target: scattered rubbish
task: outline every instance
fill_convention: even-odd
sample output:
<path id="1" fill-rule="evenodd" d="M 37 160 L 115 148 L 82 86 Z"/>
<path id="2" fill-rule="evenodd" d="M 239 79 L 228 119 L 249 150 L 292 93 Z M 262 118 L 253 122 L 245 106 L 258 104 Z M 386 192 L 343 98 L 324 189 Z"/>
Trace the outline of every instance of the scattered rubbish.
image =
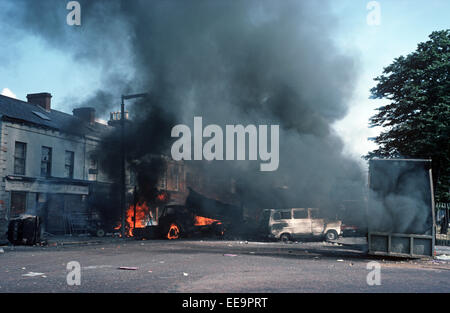
<path id="1" fill-rule="evenodd" d="M 159 263 L 164 264 L 165 262 L 164 261 L 160 261 Z"/>
<path id="2" fill-rule="evenodd" d="M 152 273 L 152 271 L 150 270 L 147 272 Z"/>
<path id="3" fill-rule="evenodd" d="M 224 254 L 224 256 L 231 257 L 235 257 L 238 255 L 232 254 Z"/>
<path id="4" fill-rule="evenodd" d="M 46 274 L 44 273 L 40 273 L 30 272 L 26 274 L 21 275 L 24 277 L 30 277 L 43 276 Z"/>
<path id="5" fill-rule="evenodd" d="M 251 254 L 255 254 L 255 252 L 248 252 Z"/>
<path id="6" fill-rule="evenodd" d="M 110 268 L 113 266 L 109 265 L 92 265 L 94 266 L 90 266 L 82 267 L 83 270 L 98 269 L 106 268 Z"/>
<path id="7" fill-rule="evenodd" d="M 138 267 L 119 267 L 120 270 L 138 270 Z"/>
<path id="8" fill-rule="evenodd" d="M 351 262 L 350 261 L 349 266 L 353 266 L 355 264 Z"/>
<path id="9" fill-rule="evenodd" d="M 338 259 L 337 262 L 344 262 L 344 260 L 342 259 Z"/>
<path id="10" fill-rule="evenodd" d="M 4 249 L 2 248 L 0 248 L 0 253 L 4 253 Z"/>
<path id="11" fill-rule="evenodd" d="M 444 254 L 442 255 L 436 256 L 435 258 L 439 260 L 448 261 L 450 261 L 450 256 Z"/>
<path id="12" fill-rule="evenodd" d="M 184 276 L 188 276 L 190 274 L 186 273 L 183 273 Z"/>

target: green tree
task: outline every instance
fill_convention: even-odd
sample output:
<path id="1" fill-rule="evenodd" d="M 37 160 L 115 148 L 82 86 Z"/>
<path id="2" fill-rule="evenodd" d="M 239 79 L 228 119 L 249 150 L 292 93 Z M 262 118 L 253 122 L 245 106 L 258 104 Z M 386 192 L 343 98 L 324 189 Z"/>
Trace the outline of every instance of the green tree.
<path id="1" fill-rule="evenodd" d="M 419 44 L 417 50 L 406 56 L 401 56 L 395 59 L 393 63 L 384 69 L 382 75 L 376 78 L 377 86 L 371 89 L 372 99 L 388 99 L 390 103 L 377 109 L 378 113 L 370 118 L 370 127 L 383 126 L 383 131 L 375 140 L 379 148 L 369 153 L 365 158 L 380 157 L 395 157 L 432 158 L 436 201 L 450 202 L 450 74 L 450 30 L 435 31 L 429 36 L 430 40 Z"/>

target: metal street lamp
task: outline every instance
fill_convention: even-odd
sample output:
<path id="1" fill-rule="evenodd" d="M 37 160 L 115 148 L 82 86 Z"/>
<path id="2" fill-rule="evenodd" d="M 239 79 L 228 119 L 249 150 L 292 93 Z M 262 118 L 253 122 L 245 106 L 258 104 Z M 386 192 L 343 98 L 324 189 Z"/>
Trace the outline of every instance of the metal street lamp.
<path id="1" fill-rule="evenodd" d="M 122 238 L 125 238 L 125 217 L 127 208 L 126 207 L 126 164 L 125 138 L 125 100 L 148 97 L 148 93 L 140 93 L 142 94 L 126 95 L 122 95 L 121 108 L 121 191 L 120 204 L 122 212 L 121 231 Z"/>

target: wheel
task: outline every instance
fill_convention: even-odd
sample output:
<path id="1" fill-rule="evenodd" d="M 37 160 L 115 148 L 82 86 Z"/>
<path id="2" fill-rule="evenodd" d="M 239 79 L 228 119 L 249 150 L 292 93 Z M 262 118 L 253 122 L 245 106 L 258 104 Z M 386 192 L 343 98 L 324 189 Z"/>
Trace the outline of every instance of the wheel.
<path id="1" fill-rule="evenodd" d="M 181 234 L 181 232 L 180 228 L 176 223 L 172 223 L 169 228 L 167 234 L 167 239 L 172 240 L 179 239 Z"/>
<path id="2" fill-rule="evenodd" d="M 225 231 L 224 227 L 222 223 L 215 223 L 213 226 L 213 228 L 214 232 L 217 237 L 222 238 L 224 235 Z"/>
<path id="3" fill-rule="evenodd" d="M 286 243 L 290 241 L 291 239 L 290 235 L 287 233 L 283 233 L 280 237 L 280 239 L 281 241 Z"/>
<path id="4" fill-rule="evenodd" d="M 105 233 L 103 229 L 98 229 L 96 232 L 96 236 L 99 237 L 104 237 Z"/>
<path id="5" fill-rule="evenodd" d="M 325 235 L 327 241 L 329 241 L 336 240 L 338 237 L 338 235 L 336 231 L 334 230 L 329 230 Z"/>

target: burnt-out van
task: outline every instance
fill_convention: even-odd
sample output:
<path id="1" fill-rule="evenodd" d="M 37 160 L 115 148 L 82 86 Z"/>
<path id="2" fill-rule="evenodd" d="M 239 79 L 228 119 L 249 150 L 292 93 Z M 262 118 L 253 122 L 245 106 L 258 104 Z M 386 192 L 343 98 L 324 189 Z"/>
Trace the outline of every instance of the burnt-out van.
<path id="1" fill-rule="evenodd" d="M 302 238 L 315 236 L 318 237 L 322 237 L 329 241 L 338 239 L 342 234 L 341 228 L 342 222 L 337 220 L 329 220 L 321 216 L 320 210 L 315 208 L 291 208 L 293 209 L 274 210 L 276 209 L 265 210 L 263 212 L 265 228 L 268 233 L 269 238 L 285 241 L 289 241 Z"/>

